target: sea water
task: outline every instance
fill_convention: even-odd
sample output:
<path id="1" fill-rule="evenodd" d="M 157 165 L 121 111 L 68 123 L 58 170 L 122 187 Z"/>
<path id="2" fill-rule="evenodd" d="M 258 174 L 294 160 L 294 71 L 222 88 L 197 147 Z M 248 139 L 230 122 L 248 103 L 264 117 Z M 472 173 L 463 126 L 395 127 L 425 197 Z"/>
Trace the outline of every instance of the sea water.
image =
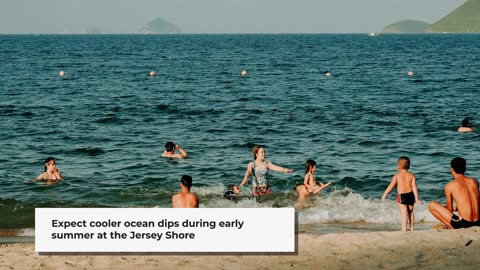
<path id="1" fill-rule="evenodd" d="M 434 200 L 445 202 L 443 188 L 450 179 L 449 166 L 452 157 L 461 156 L 467 160 L 467 174 L 477 178 L 480 173 L 480 133 L 460 133 L 456 131 L 463 118 L 470 117 L 475 125 L 479 123 L 480 34 L 384 35 L 372 38 L 365 34 L 331 34 L 325 35 L 0 35 L 0 229 L 33 228 L 35 207 L 171 207 L 171 196 L 179 190 L 179 178 L 186 173 L 193 177 L 193 191 L 200 196 L 200 207 L 293 207 L 297 198 L 293 188 L 303 180 L 305 160 L 317 160 L 317 179 L 322 182 L 333 181 L 332 187 L 309 199 L 299 211 L 298 222 L 306 230 L 324 230 L 331 227 L 399 229 L 400 217 L 393 190 L 384 203 L 380 199 L 396 170 L 398 157 L 405 155 L 411 159 L 411 171 L 416 175 L 421 204 L 415 206 L 415 220 L 423 224 L 436 221 L 427 210 L 427 202 Z M 273 195 L 254 199 L 246 187 L 238 201 L 225 200 L 222 195 L 229 184 L 240 184 L 252 155 L 252 147 L 257 144 L 266 145 L 267 159 L 278 165 L 296 170 L 289 174 L 270 172 Z M 51 185 L 32 180 L 44 169 L 43 159 L 54 156 L 65 181 Z M 174 141 L 190 154 L 186 160 L 168 160 L 160 157 L 166 141 Z M 248 70 L 248 77 L 239 76 L 243 69 Z M 150 71 L 155 71 L 157 76 L 149 77 Z M 407 76 L 407 71 L 413 71 L 415 76 Z M 327 70 L 333 74 L 328 77 L 324 75 Z M 65 77 L 58 75 L 63 69 Z"/>

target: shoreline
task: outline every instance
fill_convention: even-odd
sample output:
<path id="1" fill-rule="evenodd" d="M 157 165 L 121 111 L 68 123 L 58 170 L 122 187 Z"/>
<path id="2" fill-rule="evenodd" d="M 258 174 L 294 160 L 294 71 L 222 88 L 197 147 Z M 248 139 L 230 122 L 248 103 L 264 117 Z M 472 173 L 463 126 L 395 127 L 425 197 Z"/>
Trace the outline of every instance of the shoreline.
<path id="1" fill-rule="evenodd" d="M 158 253 L 150 254 L 129 253 L 125 254 L 86 254 L 78 253 L 55 255 L 40 255 L 35 252 L 34 243 L 0 244 L 0 269 L 130 269 L 135 266 L 144 269 L 156 269 L 160 268 L 173 269 L 190 269 L 194 268 L 207 269 L 352 269 L 477 269 L 480 261 L 480 226 L 466 229 L 452 230 L 419 230 L 412 232 L 384 232 L 346 233 L 318 235 L 298 233 L 298 245 L 296 254 L 224 254 L 220 253 L 195 255 L 191 253 L 175 255 Z"/>
<path id="2" fill-rule="evenodd" d="M 395 232 L 400 231 L 400 224 L 377 224 L 361 222 L 355 222 L 353 223 L 326 223 L 304 224 L 298 224 L 296 232 L 298 234 L 303 234 L 315 236 L 320 236 L 330 234 L 355 233 L 386 232 Z M 31 243 L 35 242 L 35 228 L 19 228 L 17 229 L 0 229 L 0 244 Z M 438 223 L 423 222 L 419 223 L 415 223 L 415 231 L 422 231 L 440 228 Z"/>

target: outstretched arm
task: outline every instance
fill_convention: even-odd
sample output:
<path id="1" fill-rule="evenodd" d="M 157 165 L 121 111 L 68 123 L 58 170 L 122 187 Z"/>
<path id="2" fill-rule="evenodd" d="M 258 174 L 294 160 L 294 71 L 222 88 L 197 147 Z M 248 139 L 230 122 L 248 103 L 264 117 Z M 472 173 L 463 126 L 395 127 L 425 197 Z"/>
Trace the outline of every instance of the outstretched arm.
<path id="1" fill-rule="evenodd" d="M 330 182 L 326 183 L 328 184 L 319 183 L 320 188 L 318 190 L 316 193 L 318 193 L 322 191 L 322 190 L 326 188 L 332 184 L 331 180 Z"/>
<path id="2" fill-rule="evenodd" d="M 331 185 L 332 183 L 330 180 L 328 183 L 324 184 L 320 182 L 319 183 L 320 186 L 324 188 L 325 188 Z"/>
<path id="3" fill-rule="evenodd" d="M 382 200 L 385 200 L 386 197 L 389 192 L 394 188 L 397 183 L 397 180 L 395 176 L 392 179 L 391 183 L 389 185 L 385 191 L 382 197 Z"/>
<path id="4" fill-rule="evenodd" d="M 268 168 L 275 171 L 287 173 L 288 172 L 293 172 L 293 169 L 285 168 L 274 164 L 270 162 L 270 163 L 267 164 Z"/>

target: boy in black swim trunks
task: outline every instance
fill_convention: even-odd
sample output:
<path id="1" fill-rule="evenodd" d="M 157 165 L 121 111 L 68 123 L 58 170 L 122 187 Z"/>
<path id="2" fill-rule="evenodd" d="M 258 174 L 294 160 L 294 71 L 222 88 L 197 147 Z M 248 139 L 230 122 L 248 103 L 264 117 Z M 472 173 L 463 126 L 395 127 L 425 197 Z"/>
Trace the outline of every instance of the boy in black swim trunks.
<path id="1" fill-rule="evenodd" d="M 410 224 L 410 230 L 413 231 L 414 229 L 414 214 L 413 210 L 415 202 L 419 202 L 418 191 L 415 176 L 411 173 L 407 171 L 410 166 L 410 161 L 408 157 L 403 156 L 398 160 L 397 167 L 399 173 L 393 176 L 392 180 L 390 184 L 385 191 L 381 199 L 384 200 L 389 192 L 397 185 L 397 202 L 399 206 L 401 214 L 402 222 L 402 231 L 406 231 L 407 223 L 407 219 Z"/>

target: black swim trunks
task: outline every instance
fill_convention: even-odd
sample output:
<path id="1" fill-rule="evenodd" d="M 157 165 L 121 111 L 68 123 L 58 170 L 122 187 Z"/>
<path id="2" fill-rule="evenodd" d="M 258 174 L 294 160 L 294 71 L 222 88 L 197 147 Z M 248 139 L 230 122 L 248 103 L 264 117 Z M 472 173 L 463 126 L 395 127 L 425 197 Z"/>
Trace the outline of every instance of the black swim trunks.
<path id="1" fill-rule="evenodd" d="M 397 196 L 397 202 L 401 204 L 408 205 L 414 205 L 415 201 L 415 197 L 413 191 L 410 191 L 412 192 L 399 194 Z"/>
<path id="2" fill-rule="evenodd" d="M 468 228 L 474 226 L 480 226 L 480 219 L 474 222 L 471 222 L 457 216 L 458 215 L 453 214 L 453 215 L 451 218 L 450 225 L 455 229 L 464 228 Z"/>

